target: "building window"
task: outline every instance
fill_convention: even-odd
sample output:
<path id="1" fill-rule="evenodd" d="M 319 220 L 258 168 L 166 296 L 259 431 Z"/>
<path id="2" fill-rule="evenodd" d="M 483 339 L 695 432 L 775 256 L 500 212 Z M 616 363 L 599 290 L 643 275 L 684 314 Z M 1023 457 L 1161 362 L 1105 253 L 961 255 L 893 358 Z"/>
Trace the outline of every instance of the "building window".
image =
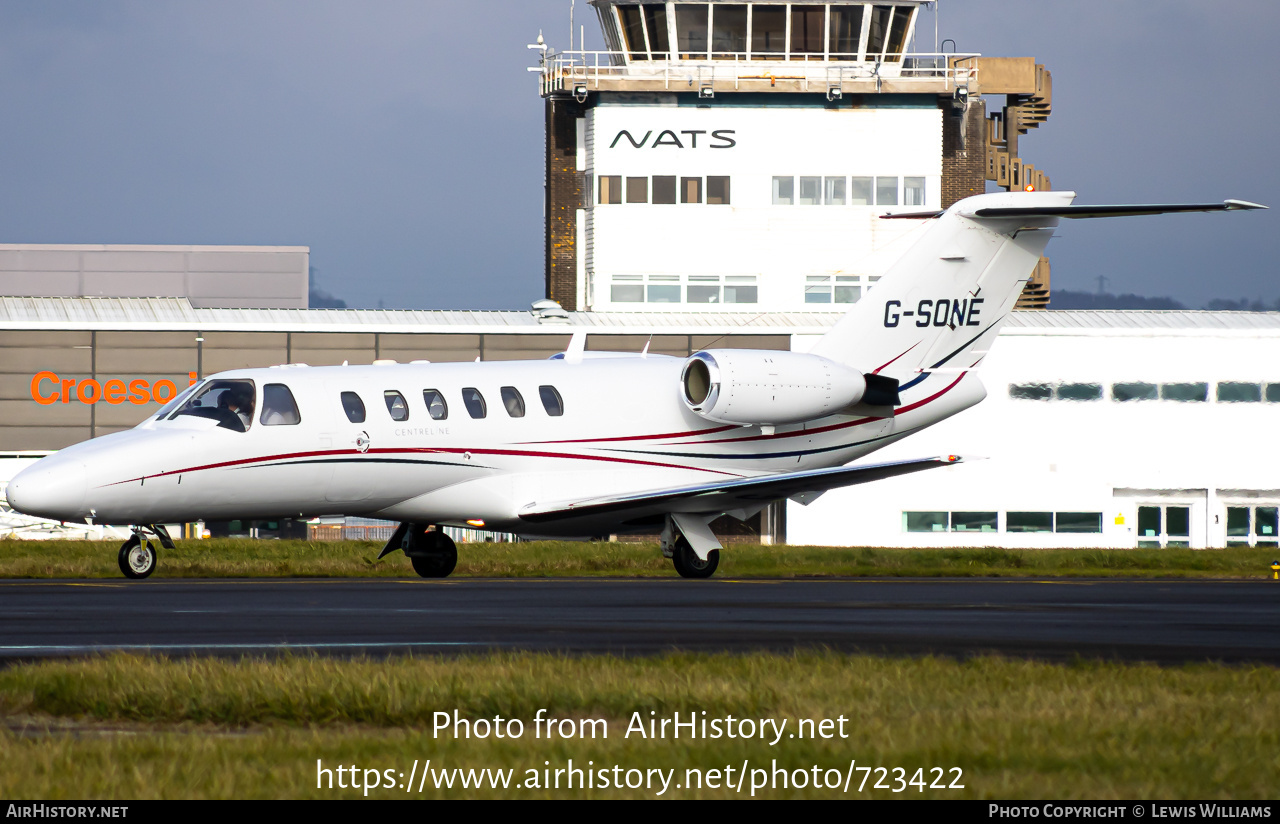
<path id="1" fill-rule="evenodd" d="M 646 297 L 648 303 L 681 303 L 681 298 L 680 276 L 663 276 L 651 275 L 649 279 Z"/>
<path id="2" fill-rule="evenodd" d="M 654 176 L 652 182 L 652 203 L 657 204 L 677 204 L 677 181 L 676 176 Z"/>
<path id="3" fill-rule="evenodd" d="M 621 176 L 615 175 L 603 175 L 599 177 L 599 192 L 598 203 L 603 205 L 606 204 L 620 204 L 622 196 Z"/>
<path id="4" fill-rule="evenodd" d="M 875 205 L 880 206 L 893 206 L 898 205 L 898 177 L 875 177 L 875 188 L 876 198 Z"/>
<path id="5" fill-rule="evenodd" d="M 670 52 L 665 4 L 644 4 L 642 8 L 648 35 L 648 40 L 652 60 L 666 60 L 670 58 Z"/>
<path id="6" fill-rule="evenodd" d="M 340 396 L 344 412 L 351 423 L 361 423 L 365 421 L 366 417 L 366 408 L 361 398 L 355 392 L 343 391 Z"/>
<path id="7" fill-rule="evenodd" d="M 1265 388 L 1264 393 L 1264 400 L 1269 403 L 1280 403 L 1280 383 L 1268 383 Z"/>
<path id="8" fill-rule="evenodd" d="M 755 276 L 726 276 L 722 301 L 726 304 L 756 304 L 758 300 L 758 289 Z"/>
<path id="9" fill-rule="evenodd" d="M 1142 382 L 1114 383 L 1111 391 L 1113 400 L 1120 402 L 1152 400 L 1159 399 L 1158 389 L 1155 384 Z"/>
<path id="10" fill-rule="evenodd" d="M 791 33 L 790 52 L 793 57 L 797 55 L 811 55 L 822 56 L 824 52 L 826 33 L 826 10 L 824 5 L 809 5 L 791 4 Z"/>
<path id="11" fill-rule="evenodd" d="M 843 177 L 826 177 L 824 180 L 824 203 L 827 205 L 845 205 L 846 201 L 846 179 Z"/>
<path id="12" fill-rule="evenodd" d="M 747 8 L 745 4 L 724 4 L 715 6 L 713 10 L 712 39 L 713 59 L 728 60 L 745 58 L 747 49 Z"/>
<path id="13" fill-rule="evenodd" d="M 1165 383 L 1160 386 L 1160 395 L 1163 400 L 1183 402 L 1205 402 L 1208 398 L 1208 383 Z"/>
<path id="14" fill-rule="evenodd" d="M 903 531 L 916 533 L 923 532 L 946 532 L 948 528 L 948 512 L 903 512 Z"/>
<path id="15" fill-rule="evenodd" d="M 686 289 L 686 299 L 688 303 L 698 303 L 709 304 L 720 303 L 720 284 L 719 277 L 713 276 L 689 276 L 689 284 Z"/>
<path id="16" fill-rule="evenodd" d="M 709 18 L 708 5 L 704 3 L 676 4 L 675 15 L 678 51 L 682 60 L 701 60 L 707 58 L 708 48 L 708 26 Z"/>
<path id="17" fill-rule="evenodd" d="M 1186 506 L 1159 506 L 1154 505 L 1138 507 L 1138 548 L 1186 548 L 1190 546 L 1189 538 L 1190 526 L 1190 508 Z"/>
<path id="18" fill-rule="evenodd" d="M 641 276 L 635 275 L 613 275 L 610 290 L 610 298 L 613 303 L 644 303 L 644 287 Z"/>
<path id="19" fill-rule="evenodd" d="M 646 60 L 648 57 L 639 5 L 619 5 L 618 10 L 621 19 L 623 36 L 629 50 L 629 58 L 634 61 L 639 60 Z"/>
<path id="20" fill-rule="evenodd" d="M 1059 533 L 1102 533 L 1102 512 L 1056 512 L 1055 517 L 1055 525 L 1054 532 Z"/>
<path id="21" fill-rule="evenodd" d="M 1274 506 L 1251 507 L 1245 506 L 1227 507 L 1227 547 L 1251 546 L 1275 548 L 1277 544 L 1278 528 L 1280 524 L 1280 509 Z"/>
<path id="22" fill-rule="evenodd" d="M 556 417 L 564 415 L 564 406 L 562 398 L 559 392 L 553 386 L 547 385 L 539 386 L 539 393 L 541 401 L 548 416 Z"/>
<path id="23" fill-rule="evenodd" d="M 904 205 L 913 206 L 921 206 L 925 205 L 925 177 L 905 177 L 903 185 L 904 199 Z"/>
<path id="24" fill-rule="evenodd" d="M 850 183 L 850 196 L 849 201 L 851 205 L 860 206 L 867 206 L 874 205 L 873 194 L 873 178 L 869 177 L 852 177 Z"/>
<path id="25" fill-rule="evenodd" d="M 442 393 L 435 389 L 425 389 L 423 392 L 424 403 L 432 419 L 437 420 L 443 420 L 448 418 L 448 410 L 446 401 Z"/>
<path id="26" fill-rule="evenodd" d="M 698 177 L 685 177 L 681 179 L 682 203 L 702 203 L 702 179 Z"/>
<path id="27" fill-rule="evenodd" d="M 821 205 L 821 200 L 822 178 L 814 176 L 802 176 L 800 179 L 798 205 Z"/>
<path id="28" fill-rule="evenodd" d="M 1056 396 L 1057 400 L 1076 401 L 1094 401 L 1103 399 L 1103 388 L 1101 384 L 1089 383 L 1063 383 L 1057 387 Z"/>
<path id="29" fill-rule="evenodd" d="M 1049 533 L 1053 531 L 1053 512 L 1007 512 L 1006 517 L 1006 532 L 1015 533 Z"/>
<path id="30" fill-rule="evenodd" d="M 860 276 L 843 276 L 837 275 L 834 294 L 835 302 L 848 304 L 855 303 L 861 298 Z"/>
<path id="31" fill-rule="evenodd" d="M 409 411 L 407 403 L 402 394 L 396 391 L 384 391 L 384 402 L 393 421 L 406 421 L 409 417 Z"/>
<path id="32" fill-rule="evenodd" d="M 1050 400 L 1053 395 L 1053 388 L 1048 384 L 1012 384 L 1008 386 L 1010 399 L 1031 400 Z"/>
<path id="33" fill-rule="evenodd" d="M 794 177 L 787 177 L 773 176 L 772 183 L 773 205 L 792 205 L 794 202 Z"/>
<path id="34" fill-rule="evenodd" d="M 804 294 L 804 303 L 809 304 L 830 304 L 832 300 L 831 276 L 807 276 Z"/>
<path id="35" fill-rule="evenodd" d="M 648 177 L 627 177 L 626 182 L 626 203 L 648 203 Z"/>
<path id="36" fill-rule="evenodd" d="M 1262 401 L 1262 384 L 1239 382 L 1218 382 L 1216 396 L 1218 402 L 1234 403 L 1239 402 L 1257 403 Z"/>
<path id="37" fill-rule="evenodd" d="M 728 176 L 708 176 L 706 180 L 707 192 L 707 204 L 712 205 L 730 205 L 730 180 Z"/>
<path id="38" fill-rule="evenodd" d="M 998 514 L 994 512 L 951 512 L 951 532 L 998 532 Z"/>

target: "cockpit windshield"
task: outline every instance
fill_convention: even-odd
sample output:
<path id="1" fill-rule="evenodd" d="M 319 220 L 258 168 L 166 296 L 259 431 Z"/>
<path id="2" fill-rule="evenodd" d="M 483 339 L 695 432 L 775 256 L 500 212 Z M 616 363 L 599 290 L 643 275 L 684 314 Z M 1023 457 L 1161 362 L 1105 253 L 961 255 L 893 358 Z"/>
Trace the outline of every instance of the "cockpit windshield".
<path id="1" fill-rule="evenodd" d="M 202 383 L 198 383 L 190 386 L 185 389 L 171 400 L 162 406 L 160 410 L 156 413 L 154 420 L 160 421 L 164 419 L 191 396 L 194 392 L 198 391 Z"/>
<path id="2" fill-rule="evenodd" d="M 254 382 L 250 380 L 213 380 L 202 384 L 196 393 L 172 415 L 170 419 L 185 415 L 208 418 L 218 421 L 218 426 L 241 432 L 247 431 L 253 420 L 256 394 Z"/>

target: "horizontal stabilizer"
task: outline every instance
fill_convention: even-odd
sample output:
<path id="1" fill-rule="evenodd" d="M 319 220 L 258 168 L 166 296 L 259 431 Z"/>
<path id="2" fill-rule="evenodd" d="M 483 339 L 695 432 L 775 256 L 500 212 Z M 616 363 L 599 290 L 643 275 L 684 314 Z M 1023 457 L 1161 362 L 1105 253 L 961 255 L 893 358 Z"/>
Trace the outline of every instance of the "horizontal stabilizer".
<path id="1" fill-rule="evenodd" d="M 1211 204 L 1141 204 L 1119 205 L 1069 205 L 978 208 L 966 216 L 982 218 L 1056 217 L 1074 219 L 1151 215 L 1184 212 L 1207 212 L 1268 209 L 1264 205 L 1238 200 L 1229 199 L 1221 203 Z"/>
<path id="2" fill-rule="evenodd" d="M 721 512 L 757 505 L 807 492 L 819 492 L 958 463 L 963 460 L 960 456 L 951 455 L 878 464 L 849 466 L 785 473 L 619 495 L 531 505 L 518 514 L 522 521 L 540 523 L 603 514 L 665 512 Z"/>

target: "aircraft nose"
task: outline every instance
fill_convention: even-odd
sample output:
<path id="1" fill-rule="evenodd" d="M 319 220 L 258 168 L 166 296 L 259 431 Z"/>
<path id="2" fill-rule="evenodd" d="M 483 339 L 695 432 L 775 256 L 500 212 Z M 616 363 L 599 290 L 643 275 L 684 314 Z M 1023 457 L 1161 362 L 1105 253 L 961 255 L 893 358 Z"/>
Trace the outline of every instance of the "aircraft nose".
<path id="1" fill-rule="evenodd" d="M 84 516 L 82 509 L 87 491 L 87 472 L 84 463 L 77 461 L 71 462 L 55 462 L 49 466 L 42 466 L 44 460 L 20 472 L 7 486 L 6 496 L 10 505 L 16 510 L 25 514 L 57 520 L 76 520 Z"/>

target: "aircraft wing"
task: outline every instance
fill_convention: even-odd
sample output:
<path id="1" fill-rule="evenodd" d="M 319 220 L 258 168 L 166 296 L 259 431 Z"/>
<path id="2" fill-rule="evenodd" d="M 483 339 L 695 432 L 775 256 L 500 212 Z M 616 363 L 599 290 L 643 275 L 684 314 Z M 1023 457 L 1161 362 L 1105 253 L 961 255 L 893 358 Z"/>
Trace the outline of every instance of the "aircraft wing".
<path id="1" fill-rule="evenodd" d="M 1022 207 L 987 207 L 978 209 L 970 213 L 960 213 L 980 218 L 1052 217 L 1076 219 L 1147 215 L 1187 212 L 1209 212 L 1268 209 L 1267 206 L 1237 199 L 1228 199 L 1221 203 L 1179 204 L 1077 205 Z M 881 219 L 930 219 L 942 216 L 946 210 L 918 210 L 920 211 L 900 212 L 880 215 Z"/>
<path id="2" fill-rule="evenodd" d="M 800 471 L 615 495 L 546 503 L 531 504 L 518 514 L 522 520 L 534 524 L 582 517 L 621 513 L 645 514 L 656 512 L 711 513 L 759 506 L 768 502 L 805 493 L 815 493 L 961 462 L 962 457 L 951 455 L 885 463 Z"/>

